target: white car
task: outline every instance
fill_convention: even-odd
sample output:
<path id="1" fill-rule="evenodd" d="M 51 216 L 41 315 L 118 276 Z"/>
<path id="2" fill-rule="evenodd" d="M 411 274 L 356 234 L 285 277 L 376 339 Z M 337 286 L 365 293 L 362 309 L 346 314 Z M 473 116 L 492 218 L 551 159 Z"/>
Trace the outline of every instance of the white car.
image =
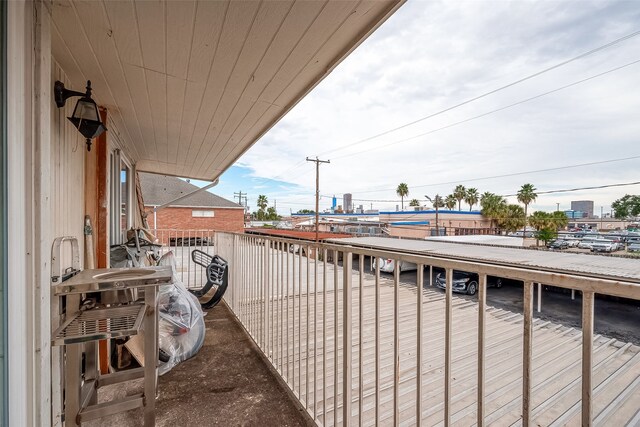
<path id="1" fill-rule="evenodd" d="M 373 262 L 378 262 L 379 267 L 381 272 L 393 273 L 395 269 L 396 261 L 392 259 L 375 258 L 377 260 Z M 417 270 L 417 264 L 404 261 L 400 261 L 400 272 Z M 372 270 L 376 269 L 375 268 L 375 264 L 372 264 Z"/>
<path id="2" fill-rule="evenodd" d="M 577 247 L 583 249 L 591 249 L 594 242 L 594 240 L 590 239 L 582 239 L 584 240 L 580 241 Z"/>
<path id="3" fill-rule="evenodd" d="M 594 252 L 612 252 L 617 249 L 617 244 L 606 240 L 600 240 L 592 243 L 591 247 L 591 251 Z M 614 249 L 614 245 L 616 245 L 615 247 Z"/>
<path id="4" fill-rule="evenodd" d="M 569 248 L 570 247 L 578 247 L 580 240 L 576 239 L 564 239 L 567 243 Z"/>

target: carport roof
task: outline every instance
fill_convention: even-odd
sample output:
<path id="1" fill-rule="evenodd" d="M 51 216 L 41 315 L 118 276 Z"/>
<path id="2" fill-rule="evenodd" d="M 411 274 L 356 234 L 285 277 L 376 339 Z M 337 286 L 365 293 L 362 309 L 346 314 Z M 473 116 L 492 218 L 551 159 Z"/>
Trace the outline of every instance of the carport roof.
<path id="1" fill-rule="evenodd" d="M 423 254 L 458 260 L 473 261 L 488 264 L 504 265 L 524 268 L 541 269 L 547 271 L 608 279 L 640 282 L 640 262 L 636 259 L 614 256 L 609 256 L 562 252 L 556 252 L 514 247 L 507 247 L 423 240 L 396 239 L 377 237 L 358 237 L 343 239 L 328 239 L 336 243 L 375 249 L 417 254 Z"/>
<path id="2" fill-rule="evenodd" d="M 98 104 L 107 108 L 109 134 L 136 164 L 138 170 L 214 181 L 308 93 L 402 4 L 403 0 L 236 1 L 174 0 L 144 1 L 95 1 L 57 0 L 50 5 L 52 17 L 51 44 L 54 58 L 65 72 L 71 90 L 83 90 L 87 79 L 92 81 L 93 93 Z"/>

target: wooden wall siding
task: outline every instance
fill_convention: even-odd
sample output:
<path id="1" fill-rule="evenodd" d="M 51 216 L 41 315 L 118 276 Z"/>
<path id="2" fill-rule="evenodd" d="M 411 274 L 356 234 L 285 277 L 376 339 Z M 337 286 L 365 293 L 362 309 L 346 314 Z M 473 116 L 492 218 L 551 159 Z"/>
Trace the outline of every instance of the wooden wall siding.
<path id="1" fill-rule="evenodd" d="M 64 69 L 77 90 L 81 90 L 86 80 L 91 78 L 97 102 L 109 110 L 110 117 L 120 133 L 126 151 L 137 164 L 138 170 L 204 179 L 215 179 L 273 125 L 401 4 L 403 0 L 249 1 L 91 1 L 61 0 L 53 3 L 52 45 L 54 56 Z"/>
<path id="2" fill-rule="evenodd" d="M 70 98 L 63 109 L 52 106 L 51 137 L 51 196 L 50 205 L 51 209 L 49 213 L 52 238 L 63 236 L 73 236 L 78 238 L 80 247 L 81 266 L 84 261 L 84 230 L 85 194 L 84 171 L 86 146 L 85 141 L 77 130 L 66 118 L 72 114 L 77 98 Z M 67 85 L 69 80 L 57 62 L 52 61 L 52 81 L 59 80 Z M 65 252 L 62 265 L 66 266 L 70 265 L 70 253 Z"/>

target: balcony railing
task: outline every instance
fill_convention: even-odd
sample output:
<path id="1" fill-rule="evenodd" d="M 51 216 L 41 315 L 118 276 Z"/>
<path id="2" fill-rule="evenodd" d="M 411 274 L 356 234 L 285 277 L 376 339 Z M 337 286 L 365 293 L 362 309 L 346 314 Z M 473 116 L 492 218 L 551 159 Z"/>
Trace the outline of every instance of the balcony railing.
<path id="1" fill-rule="evenodd" d="M 337 244 L 319 244 L 252 235 L 216 233 L 216 252 L 230 262 L 230 286 L 224 298 L 248 333 L 317 425 L 490 425 L 635 425 L 640 419 L 640 348 L 594 334 L 594 293 L 640 299 L 640 288 L 635 284 L 528 269 L 361 248 Z M 582 331 L 545 321 L 533 317 L 534 282 L 582 291 Z M 523 314 L 490 307 L 486 301 L 488 275 L 524 281 Z M 392 276 L 381 274 L 378 264 L 371 270 L 364 265 L 375 257 L 418 264 L 415 283 L 401 282 L 398 268 Z M 453 270 L 474 271 L 480 276 L 477 297 L 457 297 L 452 294 Z M 437 291 L 430 286 L 434 267 L 446 270 L 446 292 Z"/>
<path id="2" fill-rule="evenodd" d="M 206 283 L 206 273 L 202 267 L 192 262 L 191 253 L 194 249 L 200 250 L 213 255 L 215 250 L 214 245 L 215 232 L 211 230 L 166 229 L 153 229 L 149 231 L 157 238 L 156 243 L 162 245 L 159 251 L 160 255 L 173 251 L 176 261 L 176 270 L 181 280 L 187 288 L 202 288 Z"/>

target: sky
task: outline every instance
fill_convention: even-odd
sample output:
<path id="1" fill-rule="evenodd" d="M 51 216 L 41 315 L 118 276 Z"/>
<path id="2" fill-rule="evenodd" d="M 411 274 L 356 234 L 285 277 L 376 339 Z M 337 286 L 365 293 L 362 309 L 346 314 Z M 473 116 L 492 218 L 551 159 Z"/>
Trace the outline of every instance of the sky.
<path id="1" fill-rule="evenodd" d="M 355 206 L 393 211 L 401 202 L 394 190 L 401 181 L 409 186 L 409 199 L 449 195 L 457 184 L 497 193 L 516 203 L 514 195 L 523 184 L 532 183 L 539 192 L 601 186 L 640 181 L 640 34 L 493 93 L 485 94 L 640 31 L 640 1 L 414 1 L 407 2 L 227 171 L 212 192 L 233 200 L 235 191 L 247 192 L 249 205 L 253 211 L 258 195 L 265 194 L 281 215 L 315 206 L 315 164 L 304 160 L 308 157 L 331 161 L 320 166 L 320 210 L 330 207 L 332 197 L 352 192 Z M 571 200 L 594 200 L 596 214 L 609 212 L 611 202 L 625 194 L 640 194 L 640 185 L 540 194 L 528 211 L 569 209 Z"/>

